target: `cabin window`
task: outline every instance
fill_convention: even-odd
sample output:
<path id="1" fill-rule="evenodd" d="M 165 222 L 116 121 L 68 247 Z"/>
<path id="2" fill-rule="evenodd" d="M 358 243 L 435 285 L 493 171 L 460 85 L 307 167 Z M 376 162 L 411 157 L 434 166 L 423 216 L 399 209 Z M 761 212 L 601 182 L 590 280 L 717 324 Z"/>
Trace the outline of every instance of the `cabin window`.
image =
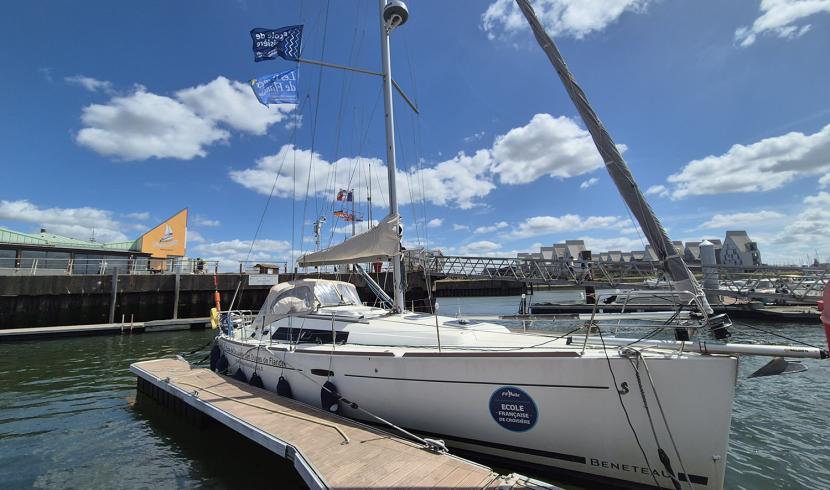
<path id="1" fill-rule="evenodd" d="M 313 308 L 314 298 L 310 288 L 306 287 L 298 287 L 284 292 L 277 297 L 270 308 L 271 314 L 281 316 L 310 310 Z"/>
<path id="2" fill-rule="evenodd" d="M 306 329 L 286 327 L 280 327 L 272 334 L 271 339 L 276 340 L 289 341 L 299 343 L 332 344 L 332 330 L 326 330 Z M 347 342 L 348 332 L 336 331 L 336 344 L 344 344 Z"/>
<path id="3" fill-rule="evenodd" d="M 331 283 L 317 283 L 315 286 L 315 295 L 322 306 L 336 306 L 341 305 L 341 297 L 335 285 Z"/>
<path id="4" fill-rule="evenodd" d="M 358 305 L 362 304 L 362 303 L 353 284 L 337 284 L 337 288 L 341 296 L 343 302 L 349 304 Z"/>
<path id="5" fill-rule="evenodd" d="M 322 306 L 360 305 L 361 302 L 353 285 L 345 283 L 332 283 L 323 282 L 315 284 L 315 295 Z"/>

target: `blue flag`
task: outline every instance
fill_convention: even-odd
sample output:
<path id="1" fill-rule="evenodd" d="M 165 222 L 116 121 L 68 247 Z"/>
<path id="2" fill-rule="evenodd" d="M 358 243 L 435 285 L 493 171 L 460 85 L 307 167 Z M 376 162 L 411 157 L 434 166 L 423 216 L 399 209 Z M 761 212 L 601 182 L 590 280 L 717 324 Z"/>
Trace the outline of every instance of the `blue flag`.
<path id="1" fill-rule="evenodd" d="M 295 25 L 276 29 L 255 28 L 250 31 L 253 42 L 253 49 L 256 62 L 274 59 L 278 56 L 290 61 L 298 61 L 300 56 L 302 37 L 303 25 Z"/>
<path id="2" fill-rule="evenodd" d="M 270 104 L 296 104 L 298 101 L 297 88 L 296 84 L 298 76 L 298 69 L 296 68 L 274 74 L 266 75 L 250 80 L 250 84 L 253 91 L 260 103 L 267 106 Z"/>

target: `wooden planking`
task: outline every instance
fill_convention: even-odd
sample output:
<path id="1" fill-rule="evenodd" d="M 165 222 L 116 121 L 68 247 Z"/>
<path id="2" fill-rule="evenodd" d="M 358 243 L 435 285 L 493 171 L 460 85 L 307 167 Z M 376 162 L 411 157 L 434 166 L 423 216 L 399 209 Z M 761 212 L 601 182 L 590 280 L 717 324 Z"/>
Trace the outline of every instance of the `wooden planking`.
<path id="1" fill-rule="evenodd" d="M 246 426 L 250 438 L 272 449 L 288 447 L 284 452 L 294 454 L 295 465 L 310 486 L 334 488 L 400 488 L 404 487 L 481 488 L 508 482 L 488 468 L 450 455 L 433 453 L 412 442 L 373 428 L 220 375 L 206 369 L 193 369 L 183 360 L 161 359 L 136 363 L 130 369 L 144 379 L 183 399 L 186 403 L 198 407 L 206 405 L 223 415 L 214 417 L 233 428 L 233 424 Z M 346 434 L 351 441 L 347 444 L 334 427 Z M 263 438 L 271 438 L 273 445 L 263 444 Z"/>

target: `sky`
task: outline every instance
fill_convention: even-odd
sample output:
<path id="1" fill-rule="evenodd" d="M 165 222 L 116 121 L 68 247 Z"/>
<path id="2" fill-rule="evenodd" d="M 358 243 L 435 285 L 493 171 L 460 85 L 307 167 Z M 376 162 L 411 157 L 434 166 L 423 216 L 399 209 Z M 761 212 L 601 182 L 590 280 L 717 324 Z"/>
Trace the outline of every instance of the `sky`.
<path id="1" fill-rule="evenodd" d="M 258 103 L 246 81 L 297 66 L 283 59 L 254 63 L 249 29 L 304 24 L 303 58 L 380 71 L 378 1 L 238 0 L 234 2 L 13 2 L 0 19 L 0 157 L 5 182 L 0 191 L 0 226 L 26 232 L 48 231 L 100 242 L 133 239 L 181 209 L 189 207 L 188 256 L 222 260 L 227 268 L 239 261 L 287 260 L 315 248 L 311 222 L 324 215 L 322 246 L 340 243 L 352 229 L 331 213 L 344 207 L 333 199 L 340 188 L 354 189 L 360 232 L 371 220 L 385 216 L 388 200 L 381 78 L 308 64 L 299 64 L 299 104 L 266 107 Z M 722 239 L 727 229 L 747 229 L 768 264 L 801 263 L 830 257 L 830 79 L 830 0 L 746 0 L 741 2 L 658 0 L 535 0 L 533 4 L 673 240 Z M 513 2 L 505 0 L 410 0 L 410 20 L 392 33 L 392 76 L 419 108 L 418 115 L 396 94 L 397 184 L 406 245 L 441 249 L 445 255 L 510 256 L 569 239 L 584 239 L 592 251 L 643 250 L 644 244 L 570 100 Z"/>

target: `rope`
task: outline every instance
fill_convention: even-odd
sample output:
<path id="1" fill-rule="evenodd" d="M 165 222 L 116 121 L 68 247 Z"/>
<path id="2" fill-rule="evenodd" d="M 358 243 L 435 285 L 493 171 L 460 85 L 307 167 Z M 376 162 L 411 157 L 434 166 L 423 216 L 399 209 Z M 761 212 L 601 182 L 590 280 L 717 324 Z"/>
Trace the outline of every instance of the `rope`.
<path id="1" fill-rule="evenodd" d="M 292 369 L 322 389 L 327 391 L 336 397 L 351 408 L 355 410 L 359 411 L 396 430 L 410 438 L 419 442 L 427 449 L 436 452 L 448 452 L 446 448 L 443 444 L 438 444 L 440 441 L 422 438 L 367 410 L 361 407 L 355 402 L 347 399 L 339 393 L 328 388 L 323 384 L 303 372 L 303 370 L 284 362 L 286 368 Z"/>
<path id="2" fill-rule="evenodd" d="M 686 469 L 672 433 L 659 397 L 651 374 L 644 357 L 641 352 L 636 351 L 646 371 L 656 402 L 674 450 L 677 456 L 681 468 L 686 476 L 686 481 L 689 487 L 693 489 L 688 471 Z"/>
<path id="3" fill-rule="evenodd" d="M 734 324 L 747 327 L 770 335 L 774 336 L 809 347 L 819 349 L 823 348 L 812 344 L 808 343 L 771 331 L 765 330 L 755 326 L 748 324 L 737 322 L 733 322 Z"/>
<path id="4" fill-rule="evenodd" d="M 233 401 L 248 406 L 273 413 L 306 421 L 334 429 L 344 440 L 343 444 L 348 444 L 350 441 L 349 437 L 336 425 L 318 420 L 286 410 L 277 410 L 242 400 L 238 398 L 222 394 L 201 386 L 179 380 L 171 381 L 177 384 L 194 387 L 199 391 L 204 391 L 225 399 Z"/>
<path id="5" fill-rule="evenodd" d="M 601 340 L 608 367 L 614 386 L 614 388 L 617 393 L 619 401 L 625 415 L 628 424 L 649 470 L 649 472 L 658 488 L 662 488 L 659 483 L 653 471 L 645 451 L 641 443 L 636 430 L 633 425 L 617 384 L 616 377 L 613 370 L 604 340 L 601 329 L 598 329 L 599 336 Z"/>
<path id="6" fill-rule="evenodd" d="M 639 390 L 655 443 L 658 449 L 658 459 L 663 463 L 664 467 L 669 473 L 671 477 L 672 484 L 675 490 L 680 490 L 680 484 L 676 477 L 670 461 L 664 450 L 662 449 L 654 424 L 647 401 L 638 366 L 634 362 L 630 357 L 628 359 L 634 370 Z"/>

